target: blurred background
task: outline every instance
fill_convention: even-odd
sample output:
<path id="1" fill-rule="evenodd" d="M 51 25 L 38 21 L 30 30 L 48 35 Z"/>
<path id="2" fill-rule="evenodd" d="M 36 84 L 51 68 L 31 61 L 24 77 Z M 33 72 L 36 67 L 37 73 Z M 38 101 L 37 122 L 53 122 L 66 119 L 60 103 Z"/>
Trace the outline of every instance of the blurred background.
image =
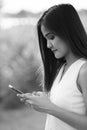
<path id="1" fill-rule="evenodd" d="M 87 7 L 86 0 L 40 0 L 8 0 L 0 0 L 0 130 L 44 130 L 45 120 L 46 116 L 44 113 L 40 113 L 33 110 L 28 106 L 25 106 L 23 102 L 22 104 L 19 99 L 13 91 L 8 88 L 8 85 L 11 84 L 24 92 L 42 91 L 43 77 L 43 69 L 42 62 L 39 50 L 37 34 L 36 26 L 38 20 L 44 11 L 51 6 L 56 4 L 65 3 L 69 3 L 73 5 L 77 10 L 82 22 L 86 32 L 87 32 Z"/>

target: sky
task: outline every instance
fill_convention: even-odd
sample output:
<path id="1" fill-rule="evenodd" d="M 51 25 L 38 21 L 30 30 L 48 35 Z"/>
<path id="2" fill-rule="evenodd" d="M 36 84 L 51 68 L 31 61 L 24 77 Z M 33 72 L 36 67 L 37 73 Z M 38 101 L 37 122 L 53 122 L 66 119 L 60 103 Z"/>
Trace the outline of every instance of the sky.
<path id="1" fill-rule="evenodd" d="M 50 7 L 56 4 L 66 3 L 70 3 L 71 4 L 78 10 L 83 9 L 87 9 L 87 2 L 86 2 L 87 0 L 1 0 L 3 1 L 3 5 L 2 12 L 7 13 L 17 13 L 23 9 L 29 11 L 34 12 L 32 13 L 37 13 L 41 11 L 45 10 Z"/>

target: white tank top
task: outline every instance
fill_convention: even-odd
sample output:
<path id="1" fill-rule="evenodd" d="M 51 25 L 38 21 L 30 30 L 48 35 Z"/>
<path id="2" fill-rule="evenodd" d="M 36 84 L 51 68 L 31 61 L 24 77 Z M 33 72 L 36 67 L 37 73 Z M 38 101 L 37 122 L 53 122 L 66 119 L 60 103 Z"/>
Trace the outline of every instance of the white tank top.
<path id="1" fill-rule="evenodd" d="M 79 59 L 72 64 L 68 69 L 63 76 L 61 80 L 60 79 L 63 72 L 64 66 L 64 64 L 61 68 L 54 82 L 50 92 L 50 100 L 55 104 L 60 107 L 69 111 L 70 111 L 80 114 L 85 115 L 86 111 L 86 110 L 82 94 L 79 90 L 77 86 L 77 78 L 80 70 L 83 64 L 87 62 L 85 59 L 81 58 Z M 47 118 L 45 128 L 45 130 L 77 130 L 66 123 L 59 119 L 51 115 L 47 114 Z"/>

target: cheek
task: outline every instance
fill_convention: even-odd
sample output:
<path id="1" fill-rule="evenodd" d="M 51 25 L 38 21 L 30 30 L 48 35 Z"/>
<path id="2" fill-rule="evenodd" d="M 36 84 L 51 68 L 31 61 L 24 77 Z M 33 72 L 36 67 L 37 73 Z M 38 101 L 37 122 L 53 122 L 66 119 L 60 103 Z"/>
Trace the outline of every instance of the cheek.
<path id="1" fill-rule="evenodd" d="M 61 47 L 62 52 L 65 54 L 68 52 L 68 47 L 64 45 Z"/>
<path id="2" fill-rule="evenodd" d="M 67 46 L 64 45 L 66 44 L 61 44 L 63 43 L 59 44 L 59 46 L 57 43 L 57 50 L 54 54 L 56 58 L 60 58 L 66 55 L 68 52 L 69 51 Z"/>
<path id="3" fill-rule="evenodd" d="M 58 50 L 58 51 L 65 52 L 68 50 L 67 46 L 65 44 L 61 43 L 58 44 L 57 42 L 56 46 Z"/>

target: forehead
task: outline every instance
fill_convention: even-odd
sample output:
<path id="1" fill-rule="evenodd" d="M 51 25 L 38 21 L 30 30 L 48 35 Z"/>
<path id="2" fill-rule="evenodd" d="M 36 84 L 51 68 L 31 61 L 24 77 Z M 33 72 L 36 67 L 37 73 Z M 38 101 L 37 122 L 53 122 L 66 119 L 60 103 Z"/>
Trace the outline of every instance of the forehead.
<path id="1" fill-rule="evenodd" d="M 48 34 L 46 33 L 51 33 L 53 32 L 48 29 L 43 25 L 41 25 L 41 31 L 43 35 Z"/>

